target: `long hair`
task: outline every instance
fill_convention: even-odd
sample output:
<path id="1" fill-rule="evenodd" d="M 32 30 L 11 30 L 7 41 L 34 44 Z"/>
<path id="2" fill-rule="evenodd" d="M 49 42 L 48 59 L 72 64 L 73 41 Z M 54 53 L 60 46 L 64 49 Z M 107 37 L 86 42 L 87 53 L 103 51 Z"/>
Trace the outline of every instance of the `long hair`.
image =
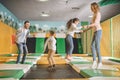
<path id="1" fill-rule="evenodd" d="M 91 7 L 92 11 L 95 10 L 93 11 L 98 12 L 100 10 L 99 6 L 96 2 L 92 2 L 94 3 L 91 3 Z"/>
<path id="2" fill-rule="evenodd" d="M 74 19 L 70 19 L 67 23 L 66 26 L 68 30 L 71 26 L 73 22 L 74 23 L 76 22 L 74 21 L 79 21 L 79 19 L 77 18 L 72 18 Z"/>

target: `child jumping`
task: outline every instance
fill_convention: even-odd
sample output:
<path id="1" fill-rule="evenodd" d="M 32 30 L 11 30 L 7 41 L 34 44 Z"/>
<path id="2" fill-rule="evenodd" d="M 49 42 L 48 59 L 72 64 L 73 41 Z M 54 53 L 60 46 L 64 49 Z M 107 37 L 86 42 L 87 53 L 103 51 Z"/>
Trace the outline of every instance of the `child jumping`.
<path id="1" fill-rule="evenodd" d="M 48 46 L 48 57 L 47 57 L 49 65 L 48 68 L 49 71 L 51 71 L 55 70 L 55 62 L 53 56 L 55 54 L 56 50 L 56 39 L 54 37 L 55 34 L 54 31 L 50 31 L 49 34 L 50 32 L 50 36 L 46 41 L 44 47 L 44 52 L 46 50 L 47 44 Z"/>

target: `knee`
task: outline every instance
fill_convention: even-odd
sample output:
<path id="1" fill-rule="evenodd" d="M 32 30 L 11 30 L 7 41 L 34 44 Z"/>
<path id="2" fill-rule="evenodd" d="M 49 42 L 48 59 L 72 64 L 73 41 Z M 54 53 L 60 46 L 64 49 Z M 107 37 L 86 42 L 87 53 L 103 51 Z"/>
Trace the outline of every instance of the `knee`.
<path id="1" fill-rule="evenodd" d="M 51 57 L 49 56 L 47 58 L 49 61 Z"/>
<path id="2" fill-rule="evenodd" d="M 70 48 L 72 51 L 74 49 L 74 45 L 71 45 Z"/>
<path id="3" fill-rule="evenodd" d="M 93 49 L 93 46 L 91 44 L 91 49 Z"/>
<path id="4" fill-rule="evenodd" d="M 95 45 L 91 45 L 91 49 L 95 48 Z"/>
<path id="5" fill-rule="evenodd" d="M 23 50 L 19 50 L 18 54 L 19 52 L 19 54 L 23 54 Z"/>

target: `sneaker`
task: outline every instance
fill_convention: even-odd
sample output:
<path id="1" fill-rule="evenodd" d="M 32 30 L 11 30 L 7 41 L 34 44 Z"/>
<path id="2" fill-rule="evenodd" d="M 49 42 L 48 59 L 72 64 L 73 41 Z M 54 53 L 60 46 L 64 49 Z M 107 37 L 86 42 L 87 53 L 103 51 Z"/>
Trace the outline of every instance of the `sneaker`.
<path id="1" fill-rule="evenodd" d="M 51 66 L 48 66 L 48 71 L 50 72 L 54 72 L 55 71 L 55 67 Z"/>
<path id="2" fill-rule="evenodd" d="M 55 63 L 52 67 L 52 70 L 55 71 L 56 70 L 55 65 Z"/>
<path id="3" fill-rule="evenodd" d="M 66 63 L 67 63 L 71 62 L 67 59 L 65 59 Z"/>
<path id="4" fill-rule="evenodd" d="M 100 69 L 102 67 L 102 63 L 100 63 L 102 62 L 98 63 L 97 68 L 98 69 Z"/>
<path id="5" fill-rule="evenodd" d="M 19 62 L 22 64 L 24 64 L 24 62 Z"/>
<path id="6" fill-rule="evenodd" d="M 48 68 L 48 71 L 50 71 L 52 70 L 52 66 L 48 66 L 47 70 Z"/>
<path id="7" fill-rule="evenodd" d="M 53 67 L 55 67 L 55 64 L 53 64 Z"/>
<path id="8" fill-rule="evenodd" d="M 94 61 L 93 60 L 92 69 L 96 69 L 97 65 L 97 63 L 98 62 Z"/>
<path id="9" fill-rule="evenodd" d="M 21 64 L 17 62 L 16 64 Z"/>

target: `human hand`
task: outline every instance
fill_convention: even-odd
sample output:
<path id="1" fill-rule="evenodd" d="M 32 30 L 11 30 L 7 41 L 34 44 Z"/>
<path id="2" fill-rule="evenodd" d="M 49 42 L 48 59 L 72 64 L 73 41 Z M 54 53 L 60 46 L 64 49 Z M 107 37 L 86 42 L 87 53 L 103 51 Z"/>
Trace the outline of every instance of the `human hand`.
<path id="1" fill-rule="evenodd" d="M 88 31 L 86 30 L 88 29 L 84 30 L 82 31 L 84 32 Z"/>
<path id="2" fill-rule="evenodd" d="M 85 32 L 93 28 L 91 27 L 88 28 L 83 30 L 83 32 Z"/>
<path id="3" fill-rule="evenodd" d="M 80 33 L 84 32 L 82 31 L 84 30 L 80 30 Z"/>
<path id="4" fill-rule="evenodd" d="M 83 29 L 85 29 L 89 26 L 86 25 L 81 27 L 85 28 Z"/>

